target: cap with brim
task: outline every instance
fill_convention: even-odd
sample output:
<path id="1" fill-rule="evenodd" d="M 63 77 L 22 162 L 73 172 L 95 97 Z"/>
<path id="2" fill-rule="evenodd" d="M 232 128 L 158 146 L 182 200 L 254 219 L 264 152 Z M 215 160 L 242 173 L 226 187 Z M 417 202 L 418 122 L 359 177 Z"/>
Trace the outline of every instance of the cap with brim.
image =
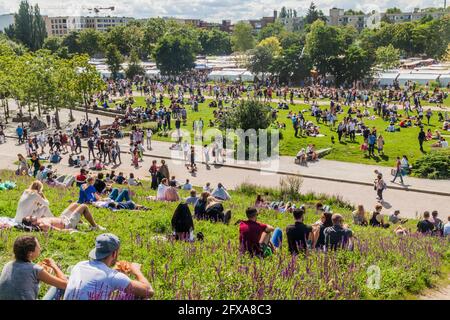
<path id="1" fill-rule="evenodd" d="M 91 250 L 89 254 L 89 258 L 96 260 L 100 260 L 105 258 L 109 256 L 120 247 L 120 241 L 117 236 L 113 234 L 108 233 L 106 234 L 102 234 L 97 237 L 95 243 L 95 248 Z"/>

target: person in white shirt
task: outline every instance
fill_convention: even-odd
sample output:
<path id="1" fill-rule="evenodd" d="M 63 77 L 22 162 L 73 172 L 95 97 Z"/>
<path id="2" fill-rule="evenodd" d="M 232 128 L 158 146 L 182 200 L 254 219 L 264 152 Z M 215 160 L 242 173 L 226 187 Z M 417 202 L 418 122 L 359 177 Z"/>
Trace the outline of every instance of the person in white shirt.
<path id="1" fill-rule="evenodd" d="M 225 200 L 229 200 L 232 198 L 221 183 L 218 183 L 218 184 L 217 188 L 213 191 L 211 195 L 217 199 L 225 201 Z"/>
<path id="2" fill-rule="evenodd" d="M 182 148 L 184 157 L 184 161 L 186 162 L 188 161 L 188 157 L 190 149 L 189 144 L 186 139 L 183 143 Z"/>
<path id="3" fill-rule="evenodd" d="M 149 298 L 154 295 L 154 290 L 149 282 L 142 273 L 140 269 L 140 265 L 136 263 L 130 263 L 125 261 L 118 263 L 120 244 L 119 238 L 113 234 L 102 234 L 97 237 L 95 243 L 95 247 L 89 254 L 90 261 L 81 261 L 72 268 L 64 295 L 64 300 L 101 300 L 122 299 Z M 131 280 L 127 274 L 133 275 L 137 280 Z M 111 268 L 116 265 L 116 269 Z"/>
<path id="4" fill-rule="evenodd" d="M 205 164 L 208 166 L 209 164 L 210 159 L 209 156 L 209 149 L 207 145 L 205 144 L 203 148 L 203 152 Z"/>
<path id="5" fill-rule="evenodd" d="M 167 190 L 168 186 L 168 182 L 167 178 L 164 178 L 160 181 L 162 182 L 158 185 L 157 194 L 156 200 L 163 201 L 165 201 L 165 191 Z"/>
<path id="6" fill-rule="evenodd" d="M 127 180 L 127 184 L 131 186 L 141 186 L 142 184 L 139 180 L 135 179 L 134 174 L 132 173 L 130 173 L 129 178 Z"/>
<path id="7" fill-rule="evenodd" d="M 152 134 L 154 133 L 152 131 L 149 127 L 146 132 L 147 137 L 146 135 L 147 148 L 148 150 L 152 150 L 151 143 Z"/>
<path id="8" fill-rule="evenodd" d="M 204 187 L 203 186 L 203 191 L 206 192 L 207 192 L 211 193 L 213 190 L 211 187 L 209 182 L 208 181 Z"/>
<path id="9" fill-rule="evenodd" d="M 36 216 L 37 218 L 48 217 L 54 217 L 49 207 L 49 202 L 43 193 L 43 184 L 39 181 L 34 181 L 23 193 L 19 200 L 14 220 L 18 223 L 21 223 L 23 218 L 30 215 Z"/>

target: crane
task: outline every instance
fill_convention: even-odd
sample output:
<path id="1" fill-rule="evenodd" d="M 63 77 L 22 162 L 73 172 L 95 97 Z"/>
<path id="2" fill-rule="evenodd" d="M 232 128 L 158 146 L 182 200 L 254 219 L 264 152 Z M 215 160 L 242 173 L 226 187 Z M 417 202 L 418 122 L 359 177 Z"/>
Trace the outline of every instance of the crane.
<path id="1" fill-rule="evenodd" d="M 115 9 L 114 5 L 109 7 L 98 7 L 88 8 L 86 9 L 90 12 L 94 11 L 93 12 L 96 14 L 97 14 L 102 10 L 109 10 L 114 11 Z"/>

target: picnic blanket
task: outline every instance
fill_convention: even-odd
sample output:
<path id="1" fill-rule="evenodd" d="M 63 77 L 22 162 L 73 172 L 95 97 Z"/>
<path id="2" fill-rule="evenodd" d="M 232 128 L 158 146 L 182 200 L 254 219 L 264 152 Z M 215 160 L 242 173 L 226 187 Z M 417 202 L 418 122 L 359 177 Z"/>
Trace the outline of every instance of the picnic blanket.
<path id="1" fill-rule="evenodd" d="M 0 190 L 10 190 L 15 188 L 16 186 L 17 185 L 13 182 L 9 181 L 4 181 L 6 182 L 0 183 Z"/>

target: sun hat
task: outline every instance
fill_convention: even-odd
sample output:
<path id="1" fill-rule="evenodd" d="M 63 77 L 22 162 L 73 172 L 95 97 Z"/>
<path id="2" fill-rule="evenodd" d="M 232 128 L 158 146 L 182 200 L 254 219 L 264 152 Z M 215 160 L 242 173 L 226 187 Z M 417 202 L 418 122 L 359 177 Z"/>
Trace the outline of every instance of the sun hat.
<path id="1" fill-rule="evenodd" d="M 120 247 L 120 242 L 119 238 L 115 235 L 110 233 L 105 233 L 107 234 L 102 234 L 96 237 L 95 244 L 95 248 L 91 250 L 89 254 L 89 258 L 96 260 L 100 260 L 105 258 L 109 256 Z"/>

